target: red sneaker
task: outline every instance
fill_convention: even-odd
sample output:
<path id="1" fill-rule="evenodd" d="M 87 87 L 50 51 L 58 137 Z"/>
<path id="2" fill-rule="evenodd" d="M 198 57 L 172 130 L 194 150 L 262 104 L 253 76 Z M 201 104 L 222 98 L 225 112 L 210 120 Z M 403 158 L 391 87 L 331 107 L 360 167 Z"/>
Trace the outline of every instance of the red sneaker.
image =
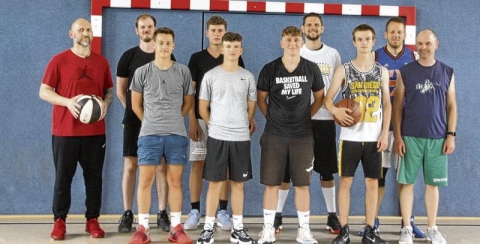
<path id="1" fill-rule="evenodd" d="M 182 244 L 192 244 L 192 240 L 186 235 L 181 224 L 179 224 L 173 228 L 172 227 L 168 237 L 168 240 L 171 242 Z"/>
<path id="2" fill-rule="evenodd" d="M 133 237 L 129 240 L 128 244 L 143 244 L 150 243 L 151 241 L 151 239 L 148 233 L 148 231 L 143 225 L 139 225 L 138 224 L 137 229 Z"/>
<path id="3" fill-rule="evenodd" d="M 90 234 L 92 238 L 102 238 L 105 236 L 105 232 L 100 228 L 97 218 L 91 218 L 86 222 L 85 231 Z"/>
<path id="4" fill-rule="evenodd" d="M 66 229 L 66 225 L 64 220 L 60 218 L 57 218 L 55 221 L 53 229 L 51 233 L 51 239 L 56 240 L 63 240 L 65 239 Z"/>

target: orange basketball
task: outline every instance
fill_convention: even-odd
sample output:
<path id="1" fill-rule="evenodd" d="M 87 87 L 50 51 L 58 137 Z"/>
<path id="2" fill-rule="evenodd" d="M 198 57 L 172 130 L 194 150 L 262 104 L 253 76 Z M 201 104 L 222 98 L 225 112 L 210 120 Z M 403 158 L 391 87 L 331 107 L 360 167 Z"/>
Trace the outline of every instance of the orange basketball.
<path id="1" fill-rule="evenodd" d="M 344 127 L 350 127 L 355 125 L 360 121 L 362 113 L 361 111 L 360 104 L 353 99 L 343 99 L 341 100 L 335 104 L 336 107 L 341 108 L 347 108 L 351 110 L 352 112 L 347 114 L 354 118 L 354 122 Z M 339 120 L 333 115 L 335 121 L 338 125 L 342 126 Z"/>

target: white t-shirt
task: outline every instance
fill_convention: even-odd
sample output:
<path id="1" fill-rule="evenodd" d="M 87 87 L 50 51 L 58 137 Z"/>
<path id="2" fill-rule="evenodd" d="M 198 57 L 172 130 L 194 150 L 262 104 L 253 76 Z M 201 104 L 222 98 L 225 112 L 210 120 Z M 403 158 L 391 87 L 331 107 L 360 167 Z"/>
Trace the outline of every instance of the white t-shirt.
<path id="1" fill-rule="evenodd" d="M 324 44 L 320 50 L 312 50 L 308 49 L 304 44 L 300 51 L 300 55 L 304 58 L 317 64 L 323 76 L 323 80 L 325 85 L 324 94 L 326 95 L 332 81 L 335 69 L 341 64 L 341 59 L 339 54 L 337 50 Z M 311 118 L 314 120 L 333 120 L 333 116 L 323 105 L 316 114 Z M 339 91 L 338 90 L 335 96 L 337 96 Z M 312 96 L 312 102 L 313 100 L 313 94 Z"/>

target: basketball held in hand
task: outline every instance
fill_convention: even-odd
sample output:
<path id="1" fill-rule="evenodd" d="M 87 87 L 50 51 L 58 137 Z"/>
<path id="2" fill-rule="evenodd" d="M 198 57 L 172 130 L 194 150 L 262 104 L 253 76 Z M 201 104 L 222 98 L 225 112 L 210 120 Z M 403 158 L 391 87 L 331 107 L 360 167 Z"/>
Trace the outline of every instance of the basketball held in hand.
<path id="1" fill-rule="evenodd" d="M 81 105 L 80 112 L 78 118 L 82 123 L 87 124 L 93 123 L 99 121 L 103 112 L 103 100 L 98 97 L 94 95 L 83 95 L 77 99 L 77 103 Z"/>
<path id="2" fill-rule="evenodd" d="M 360 121 L 362 113 L 361 110 L 361 105 L 353 99 L 343 99 L 341 100 L 335 104 L 336 107 L 341 108 L 346 108 L 351 110 L 351 112 L 347 114 L 353 118 L 353 122 L 351 124 L 343 125 L 345 127 L 350 127 L 355 125 Z M 333 115 L 335 121 L 338 125 L 342 126 L 341 122 Z"/>

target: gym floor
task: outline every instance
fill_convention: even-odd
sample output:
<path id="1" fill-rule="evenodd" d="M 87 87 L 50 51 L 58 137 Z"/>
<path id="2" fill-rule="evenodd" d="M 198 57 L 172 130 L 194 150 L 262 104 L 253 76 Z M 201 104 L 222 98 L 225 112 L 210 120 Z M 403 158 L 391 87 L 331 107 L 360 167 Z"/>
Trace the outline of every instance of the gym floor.
<path id="1" fill-rule="evenodd" d="M 2 215 L 0 219 L 0 243 L 24 243 L 28 244 L 47 243 L 57 243 L 50 239 L 50 235 L 53 225 L 52 215 Z M 85 219 L 80 215 L 69 215 L 67 222 L 67 234 L 65 240 L 58 243 L 90 244 L 97 243 L 127 243 L 134 233 L 123 234 L 117 232 L 118 222 L 120 215 L 102 215 L 99 219 L 101 226 L 107 233 L 104 239 L 93 239 L 84 231 Z M 447 242 L 453 244 L 471 244 L 480 243 L 480 217 L 439 217 L 437 223 L 440 231 L 446 235 Z M 391 243 L 398 243 L 400 224 L 400 217 L 380 216 L 380 236 Z M 276 235 L 276 244 L 295 243 L 297 232 L 297 217 L 283 217 L 283 230 Z M 329 244 L 335 236 L 325 230 L 326 216 L 311 216 L 311 228 L 314 236 L 319 244 Z M 157 244 L 169 243 L 167 237 L 167 233 L 156 227 L 156 215 L 152 215 L 150 221 L 151 226 L 150 233 L 152 243 Z M 257 241 L 259 237 L 258 233 L 262 230 L 263 219 L 259 217 L 244 217 L 245 227 L 249 229 L 248 233 Z M 361 244 L 361 238 L 358 233 L 362 226 L 363 217 L 356 216 L 349 218 L 351 244 Z M 215 243 L 229 243 L 229 232 L 217 228 L 215 236 Z M 204 221 L 202 217 L 199 229 L 186 232 L 195 243 L 200 234 Z M 416 217 L 416 223 L 422 230 L 426 230 L 426 217 Z M 424 239 L 415 239 L 413 243 L 424 243 Z M 182 216 L 184 221 L 187 216 Z"/>

